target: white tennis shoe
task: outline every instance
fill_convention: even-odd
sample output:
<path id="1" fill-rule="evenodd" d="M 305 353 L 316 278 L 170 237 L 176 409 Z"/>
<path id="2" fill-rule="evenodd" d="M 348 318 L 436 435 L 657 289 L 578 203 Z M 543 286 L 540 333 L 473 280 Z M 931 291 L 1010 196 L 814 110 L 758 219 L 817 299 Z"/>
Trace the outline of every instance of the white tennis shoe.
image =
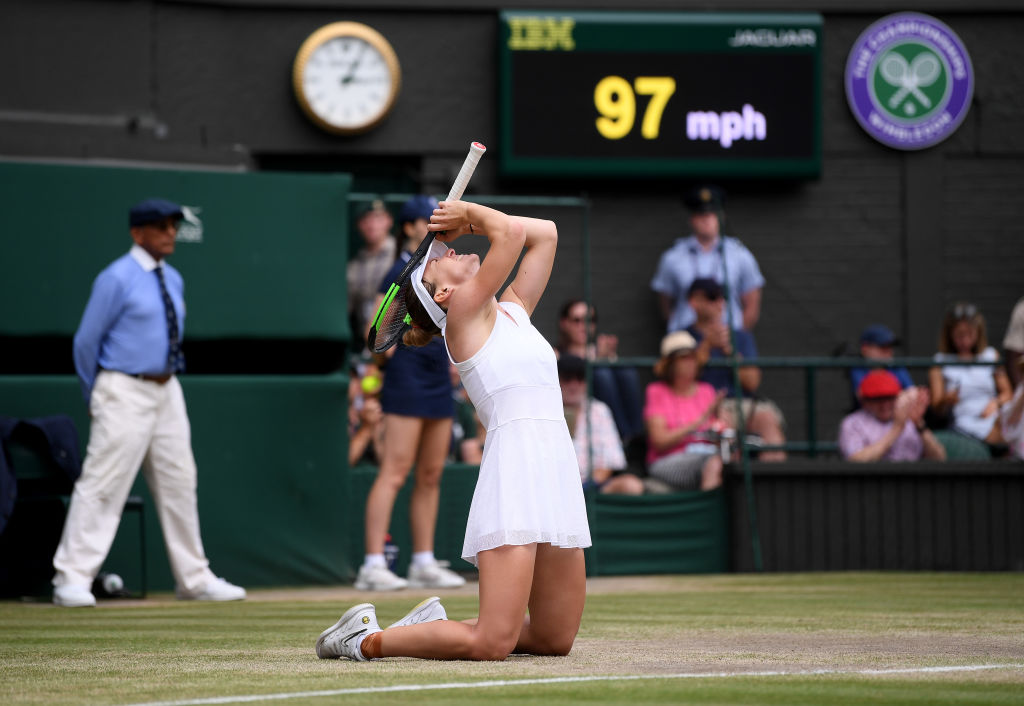
<path id="1" fill-rule="evenodd" d="M 354 586 L 357 590 L 376 591 L 389 591 L 403 589 L 409 585 L 408 581 L 399 577 L 382 565 L 370 567 L 363 565 L 359 570 Z"/>
<path id="2" fill-rule="evenodd" d="M 180 600 L 213 601 L 218 602 L 244 600 L 247 595 L 246 590 L 229 582 L 222 578 L 218 577 L 208 583 L 195 593 L 190 593 L 180 588 L 176 589 L 176 598 Z"/>
<path id="3" fill-rule="evenodd" d="M 466 583 L 464 578 L 435 561 L 434 563 L 421 566 L 417 566 L 410 564 L 408 572 L 408 582 L 411 587 L 420 588 L 454 588 L 462 586 Z"/>
<path id="4" fill-rule="evenodd" d="M 88 587 L 69 584 L 59 585 L 54 587 L 52 596 L 52 600 L 55 605 L 63 607 L 92 607 L 96 605 L 96 601 L 95 597 L 91 592 Z"/>
<path id="5" fill-rule="evenodd" d="M 375 613 L 375 608 L 372 604 L 364 603 L 355 606 L 346 611 L 336 623 L 321 633 L 315 644 L 316 655 L 321 659 L 337 659 L 343 657 L 356 661 L 370 661 L 360 650 L 360 637 L 381 631 Z"/>
<path id="6" fill-rule="evenodd" d="M 399 620 L 389 626 L 389 628 L 399 627 L 441 620 L 447 620 L 446 612 L 440 602 L 440 598 L 436 596 L 425 599 L 417 604 L 409 613 Z"/>

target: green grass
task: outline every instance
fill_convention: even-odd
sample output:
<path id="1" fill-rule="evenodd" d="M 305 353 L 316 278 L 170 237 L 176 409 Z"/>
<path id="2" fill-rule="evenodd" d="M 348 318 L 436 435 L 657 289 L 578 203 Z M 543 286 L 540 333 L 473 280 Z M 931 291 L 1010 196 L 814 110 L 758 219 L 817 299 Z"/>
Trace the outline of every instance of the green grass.
<path id="1" fill-rule="evenodd" d="M 106 602 L 96 609 L 63 610 L 44 603 L 0 602 L 0 704 L 127 703 L 375 687 L 599 675 L 647 675 L 646 679 L 306 697 L 274 702 L 287 704 L 362 703 L 505 703 L 884 704 L 1024 704 L 1024 574 L 857 574 L 745 575 L 658 578 L 625 593 L 608 592 L 594 581 L 576 648 L 566 658 L 513 657 L 503 663 L 456 663 L 398 659 L 359 663 L 317 660 L 311 648 L 317 635 L 347 607 L 363 598 L 342 587 L 329 595 L 298 590 L 293 601 L 253 590 L 249 601 L 229 604 L 180 603 L 164 598 L 137 604 Z M 1004 669 L 965 672 L 859 675 L 850 671 L 978 664 L 1014 665 Z M 423 595 L 406 593 L 375 600 L 382 625 L 398 617 Z M 819 669 L 847 672 L 821 675 L 661 678 L 664 674 L 780 671 L 790 673 Z M 476 597 L 467 589 L 443 598 L 452 619 L 473 616 Z"/>

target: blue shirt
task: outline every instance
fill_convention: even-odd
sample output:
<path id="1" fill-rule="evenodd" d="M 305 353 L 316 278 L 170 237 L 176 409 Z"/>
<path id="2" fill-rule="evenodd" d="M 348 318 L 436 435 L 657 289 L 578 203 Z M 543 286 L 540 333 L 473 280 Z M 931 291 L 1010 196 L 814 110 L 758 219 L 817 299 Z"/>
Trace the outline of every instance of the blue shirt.
<path id="1" fill-rule="evenodd" d="M 698 380 L 711 384 L 716 390 L 726 390 L 728 397 L 737 397 L 734 384 L 733 371 L 731 367 L 703 367 Z M 757 358 L 758 354 L 754 337 L 750 332 L 744 330 L 736 329 L 734 333 L 736 352 L 745 359 L 752 359 Z M 703 339 L 703 335 L 694 324 L 686 329 L 694 338 L 699 345 Z M 711 348 L 709 359 L 723 359 L 727 357 L 721 348 Z M 750 397 L 754 394 L 743 390 L 743 396 Z M 740 361 L 741 368 L 744 362 Z"/>
<path id="2" fill-rule="evenodd" d="M 89 400 L 98 370 L 102 368 L 132 374 L 147 374 L 160 375 L 166 373 L 169 343 L 165 310 L 155 269 L 158 264 L 142 247 L 134 244 L 129 253 L 114 261 L 97 276 L 73 343 L 74 362 L 85 400 Z M 179 272 L 163 262 L 165 283 L 177 314 L 179 339 L 183 336 L 185 313 L 183 280 Z"/>
<path id="3" fill-rule="evenodd" d="M 905 367 L 895 367 L 880 365 L 876 365 L 872 367 L 854 368 L 850 368 L 850 382 L 853 396 L 856 400 L 860 385 L 864 377 L 870 372 L 875 369 L 883 369 L 887 370 L 895 375 L 900 383 L 903 389 L 913 387 L 914 383 L 908 371 Z"/>
<path id="4" fill-rule="evenodd" d="M 740 296 L 764 286 L 765 281 L 753 254 L 736 238 L 724 237 L 709 251 L 705 251 L 695 236 L 677 239 L 673 246 L 662 254 L 655 274 L 650 285 L 653 290 L 669 297 L 674 303 L 667 327 L 668 332 L 685 329 L 696 321 L 696 317 L 688 303 L 689 287 L 696 278 L 710 278 L 722 284 L 724 280 L 722 254 L 719 247 L 724 241 L 725 257 L 725 268 L 728 272 L 729 294 L 729 303 L 732 313 L 734 327 L 741 328 L 743 320 Z"/>

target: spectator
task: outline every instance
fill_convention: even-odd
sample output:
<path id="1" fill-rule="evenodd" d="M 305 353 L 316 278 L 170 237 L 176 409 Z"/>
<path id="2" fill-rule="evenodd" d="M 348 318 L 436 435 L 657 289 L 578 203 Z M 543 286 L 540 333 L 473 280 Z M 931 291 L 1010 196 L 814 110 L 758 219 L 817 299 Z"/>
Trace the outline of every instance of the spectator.
<path id="1" fill-rule="evenodd" d="M 1012 386 L 1016 386 L 1024 377 L 1021 371 L 1023 369 L 1018 364 L 1020 360 L 1024 359 L 1024 297 L 1017 302 L 1013 310 L 1008 327 L 1003 340 L 1003 345 L 1006 369 Z"/>
<path id="2" fill-rule="evenodd" d="M 620 437 L 627 443 L 642 437 L 644 430 L 642 414 L 641 385 L 635 368 L 598 365 L 591 366 L 593 396 L 610 407 Z M 618 338 L 614 335 L 603 333 L 595 335 L 597 321 L 597 313 L 594 307 L 590 306 L 589 315 L 586 301 L 579 299 L 569 299 L 560 308 L 558 342 L 555 348 L 558 355 L 571 354 L 591 361 L 600 360 L 616 361 Z"/>
<path id="3" fill-rule="evenodd" d="M 469 398 L 455 364 L 450 363 L 449 368 L 455 412 L 452 431 L 452 440 L 449 456 L 449 461 L 474 465 L 478 465 L 482 462 L 483 445 L 486 435 L 486 431 L 481 424 L 475 408 Z"/>
<path id="4" fill-rule="evenodd" d="M 643 483 L 637 475 L 622 472 L 627 468 L 626 456 L 609 408 L 606 404 L 595 398 L 586 399 L 586 363 L 583 358 L 570 354 L 562 354 L 557 361 L 558 374 L 567 424 L 572 437 L 584 488 L 593 487 L 604 493 L 639 495 L 644 491 Z"/>
<path id="5" fill-rule="evenodd" d="M 1016 386 L 1013 397 L 1010 402 L 1003 405 L 1000 419 L 1003 438 L 1009 444 L 1012 455 L 1019 459 L 1024 459 L 1024 359 L 1018 359 L 1015 367 L 1019 381 Z"/>
<path id="6" fill-rule="evenodd" d="M 878 369 L 870 372 L 864 377 L 858 390 L 861 408 L 845 417 L 841 423 L 839 438 L 840 452 L 845 459 L 858 462 L 885 461 L 913 461 L 923 459 L 946 460 L 945 449 L 923 421 L 928 404 L 928 391 L 922 387 L 911 387 L 904 390 L 896 376 L 888 370 Z"/>
<path id="7" fill-rule="evenodd" d="M 756 397 L 761 381 L 761 370 L 755 366 L 746 365 L 739 368 L 738 372 L 741 394 L 735 388 L 732 368 L 725 367 L 702 368 L 699 380 L 710 384 L 718 391 L 725 391 L 726 397 L 719 410 L 724 426 L 738 428 L 739 404 L 742 399 L 742 412 L 746 430 L 759 436 L 767 446 L 778 446 L 785 443 L 783 428 L 784 421 L 781 411 L 773 401 Z M 697 356 L 702 366 L 710 359 L 724 360 L 733 355 L 733 339 L 736 346 L 735 354 L 737 359 L 756 358 L 758 354 L 754 337 L 750 332 L 739 329 L 734 330 L 731 337 L 727 324 L 721 319 L 725 300 L 720 286 L 714 279 L 698 278 L 691 285 L 688 295 L 688 303 L 698 318 L 687 330 L 698 343 Z M 762 450 L 757 458 L 763 461 L 783 461 L 787 458 L 784 449 Z"/>
<path id="8" fill-rule="evenodd" d="M 722 481 L 722 462 L 716 446 L 699 437 L 699 433 L 712 431 L 717 423 L 717 410 L 725 392 L 716 392 L 711 385 L 697 381 L 700 365 L 696 353 L 697 343 L 687 331 L 677 331 L 667 335 L 661 342 L 659 359 L 655 366 L 655 373 L 660 379 L 647 386 L 644 416 L 647 427 L 648 451 L 648 475 L 680 490 L 708 490 L 720 486 Z"/>
<path id="9" fill-rule="evenodd" d="M 988 345 L 985 319 L 973 304 L 958 303 L 948 310 L 944 318 L 938 343 L 939 351 L 934 357 L 937 364 L 974 361 L 991 363 L 983 366 L 941 365 L 929 369 L 929 382 L 932 407 L 941 415 L 949 414 L 954 429 L 990 444 L 1001 444 L 1003 440 L 1000 425 L 996 423 L 1001 406 L 1012 397 L 1012 388 L 1006 373 L 1000 364 L 998 352 Z"/>
<path id="10" fill-rule="evenodd" d="M 378 465 L 383 456 L 383 415 L 379 395 L 382 384 L 382 375 L 375 364 L 369 363 L 358 367 L 350 379 L 349 400 L 349 446 L 348 463 L 350 467 L 362 463 Z"/>
<path id="11" fill-rule="evenodd" d="M 357 590 L 396 590 L 410 585 L 420 588 L 441 588 L 462 586 L 465 580 L 439 563 L 434 554 L 434 535 L 440 498 L 440 481 L 451 443 L 454 408 L 448 358 L 443 341 L 437 339 L 423 347 L 409 347 L 401 344 L 390 350 L 380 395 L 384 418 L 385 445 L 378 474 L 367 497 L 365 515 L 365 557 L 354 584 Z M 410 501 L 410 523 L 414 552 L 406 581 L 387 569 L 384 547 L 395 500 L 414 464 L 416 481 Z M 390 270 L 378 283 L 382 296 L 427 234 L 427 226 L 438 201 L 421 194 L 410 199 L 401 206 L 398 219 L 405 246 Z"/>
<path id="12" fill-rule="evenodd" d="M 668 332 L 685 329 L 697 319 L 687 300 L 690 285 L 696 278 L 709 278 L 725 285 L 724 270 L 728 273 L 728 302 L 733 326 L 752 332 L 760 316 L 762 291 L 764 280 L 756 260 L 749 250 L 736 238 L 721 236 L 723 212 L 723 193 L 717 187 L 705 186 L 688 193 L 684 201 L 690 212 L 691 236 L 677 240 L 661 257 L 650 287 L 659 294 L 662 313 L 666 320 Z"/>
<path id="13" fill-rule="evenodd" d="M 210 570 L 200 537 L 196 492 L 197 471 L 191 447 L 189 419 L 177 374 L 185 368 L 181 345 L 185 315 L 183 277 L 163 259 L 174 253 L 177 228 L 183 216 L 181 206 L 162 199 L 146 199 L 129 209 L 129 226 L 134 244 L 128 253 L 113 262 L 97 276 L 73 343 L 75 366 L 91 418 L 90 436 L 81 475 L 75 484 L 62 536 L 54 557 L 53 603 L 67 607 L 94 606 L 96 602 L 90 588 L 112 545 L 130 489 L 141 464 L 156 506 L 179 599 L 221 601 L 245 599 L 245 590 L 218 577 Z"/>
<path id="14" fill-rule="evenodd" d="M 376 312 L 376 297 L 382 279 L 394 263 L 396 252 L 396 240 L 390 233 L 393 223 L 392 217 L 381 200 L 376 200 L 361 213 L 356 223 L 363 245 L 347 265 L 346 278 L 348 289 L 349 316 L 353 334 L 358 337 L 360 349 L 365 343 L 370 324 Z"/>
<path id="15" fill-rule="evenodd" d="M 860 356 L 866 360 L 879 361 L 891 361 L 894 356 L 894 347 L 900 343 L 893 332 L 886 326 L 879 324 L 868 325 L 862 332 L 859 341 Z M 856 399 L 861 381 L 870 371 L 880 366 L 850 368 L 851 393 Z M 885 369 L 890 370 L 897 378 L 901 385 L 901 389 L 912 387 L 914 383 L 907 369 L 901 366 L 896 367 L 885 365 Z"/>

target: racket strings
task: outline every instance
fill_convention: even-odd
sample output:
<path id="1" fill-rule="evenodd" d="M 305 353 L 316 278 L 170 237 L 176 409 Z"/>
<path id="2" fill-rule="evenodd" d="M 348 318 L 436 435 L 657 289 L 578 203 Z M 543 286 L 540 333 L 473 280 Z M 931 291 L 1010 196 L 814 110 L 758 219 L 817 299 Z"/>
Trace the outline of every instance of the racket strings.
<path id="1" fill-rule="evenodd" d="M 407 276 L 401 285 L 392 285 L 392 289 L 387 293 L 385 301 L 374 322 L 374 335 L 371 347 L 374 352 L 381 353 L 396 344 L 408 326 L 406 320 L 408 312 L 405 300 L 406 293 L 411 284 Z"/>

